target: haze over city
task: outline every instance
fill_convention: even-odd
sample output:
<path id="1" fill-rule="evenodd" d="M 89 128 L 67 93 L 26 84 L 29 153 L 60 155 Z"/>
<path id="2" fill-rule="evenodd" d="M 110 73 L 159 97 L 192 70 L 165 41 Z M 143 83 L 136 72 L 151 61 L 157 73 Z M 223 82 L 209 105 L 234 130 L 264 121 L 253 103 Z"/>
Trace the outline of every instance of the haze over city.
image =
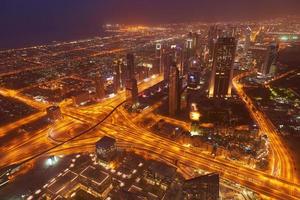
<path id="1" fill-rule="evenodd" d="M 299 2 L 291 0 L 162 0 L 91 0 L 39 1 L 3 0 L 0 6 L 0 199 L 46 200 L 51 199 L 92 200 L 132 200 L 136 199 L 155 200 L 261 200 L 265 199 L 292 200 L 300 199 L 300 29 Z"/>
<path id="2" fill-rule="evenodd" d="M 120 0 L 90 0 L 86 1 L 78 0 L 68 0 L 62 1 L 58 0 L 48 1 L 29 0 L 25 1 L 19 0 L 3 0 L 0 4 L 0 23 L 1 27 L 0 38 L 0 49 L 14 48 L 39 44 L 49 43 L 53 41 L 70 41 L 76 39 L 82 39 L 96 35 L 100 37 L 103 33 L 101 26 L 106 23 L 113 23 L 138 24 L 142 25 L 149 24 L 156 24 L 178 22 L 200 21 L 205 22 L 249 20 L 260 19 L 269 19 L 282 16 L 297 14 L 300 7 L 300 2 L 296 0 L 229 0 L 225 1 L 221 0 L 189 0 L 185 1 L 179 0 Z"/>

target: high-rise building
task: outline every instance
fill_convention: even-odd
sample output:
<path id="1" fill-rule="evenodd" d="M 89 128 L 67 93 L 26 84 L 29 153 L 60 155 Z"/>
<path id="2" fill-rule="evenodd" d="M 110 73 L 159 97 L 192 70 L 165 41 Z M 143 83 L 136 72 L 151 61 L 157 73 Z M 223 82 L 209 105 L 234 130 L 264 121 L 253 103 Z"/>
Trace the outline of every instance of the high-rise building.
<path id="1" fill-rule="evenodd" d="M 175 115 L 177 112 L 179 108 L 180 104 L 180 88 L 179 71 L 175 64 L 174 64 L 170 66 L 169 84 L 169 97 L 168 95 L 169 101 L 169 114 L 171 115 Z"/>
<path id="2" fill-rule="evenodd" d="M 201 69 L 200 62 L 195 58 L 191 58 L 189 61 L 188 65 L 187 80 L 187 85 L 188 89 L 195 90 L 200 89 L 200 77 Z"/>
<path id="3" fill-rule="evenodd" d="M 126 86 L 126 81 L 127 77 L 126 70 L 127 72 L 127 67 L 124 63 L 123 59 L 120 63 L 121 75 L 121 87 L 124 89 Z"/>
<path id="4" fill-rule="evenodd" d="M 186 58 L 188 61 L 191 57 L 195 56 L 196 51 L 199 46 L 199 35 L 196 33 L 192 33 L 191 31 L 188 35 L 186 42 Z"/>
<path id="5" fill-rule="evenodd" d="M 168 81 L 169 80 L 170 68 L 171 65 L 173 61 L 173 58 L 170 52 L 164 49 L 162 53 L 161 60 L 162 64 L 162 68 L 164 75 L 164 80 Z"/>
<path id="6" fill-rule="evenodd" d="M 163 51 L 161 43 L 157 43 L 155 47 L 155 58 L 153 62 L 151 70 L 152 74 L 161 74 L 162 72 L 162 58 L 161 60 L 162 55 L 162 51 Z"/>
<path id="7" fill-rule="evenodd" d="M 245 32 L 245 38 L 244 51 L 246 55 L 248 51 L 250 46 L 251 40 L 251 29 L 248 27 Z"/>
<path id="8" fill-rule="evenodd" d="M 105 96 L 104 81 L 102 76 L 100 76 L 96 78 L 95 83 L 96 93 L 97 99 L 103 99 Z"/>
<path id="9" fill-rule="evenodd" d="M 208 44 L 209 58 L 212 59 L 213 55 L 213 53 L 215 41 L 218 37 L 218 29 L 217 25 L 213 25 L 209 27 L 208 36 Z"/>
<path id="10" fill-rule="evenodd" d="M 119 91 L 121 83 L 121 73 L 120 64 L 118 61 L 116 64 L 115 62 L 114 69 L 114 78 L 113 82 L 114 86 L 114 92 L 117 93 Z"/>
<path id="11" fill-rule="evenodd" d="M 268 51 L 266 46 L 264 45 L 253 45 L 248 48 L 248 53 L 250 54 L 253 61 L 254 66 L 258 69 L 258 70 L 260 73 L 263 67 L 266 56 Z"/>
<path id="12" fill-rule="evenodd" d="M 130 102 L 132 105 L 133 106 L 137 105 L 138 101 L 138 91 L 137 80 L 135 79 L 130 79 L 132 80 L 127 80 L 126 83 L 126 100 Z"/>
<path id="13" fill-rule="evenodd" d="M 186 56 L 183 48 L 179 46 L 175 46 L 177 47 L 172 49 L 172 53 L 173 57 L 178 69 L 179 69 L 180 76 L 182 76 L 186 73 L 185 62 Z"/>
<path id="14" fill-rule="evenodd" d="M 236 41 L 234 37 L 226 37 L 222 38 L 218 38 L 214 46 L 213 62 L 210 82 L 209 89 L 209 97 L 223 98 L 232 96 L 231 95 L 232 86 L 233 70 L 233 65 L 235 57 L 236 47 Z"/>
<path id="15" fill-rule="evenodd" d="M 189 32 L 188 35 L 186 42 L 186 47 L 190 49 L 195 49 L 199 47 L 199 34 L 195 32 Z"/>
<path id="16" fill-rule="evenodd" d="M 268 47 L 264 63 L 260 71 L 264 76 L 273 75 L 276 73 L 276 65 L 278 54 L 278 45 L 274 43 Z"/>
<path id="17" fill-rule="evenodd" d="M 219 198 L 219 175 L 215 173 L 211 173 L 213 174 L 209 174 L 190 179 L 185 181 L 183 185 L 183 189 L 184 199 L 190 200 L 195 199 L 216 200 L 220 199 Z"/>
<path id="18" fill-rule="evenodd" d="M 134 55 L 132 53 L 128 53 L 127 56 L 127 64 L 126 75 L 126 79 L 132 80 L 131 79 L 135 78 L 135 72 L 134 67 L 135 69 L 134 60 Z"/>

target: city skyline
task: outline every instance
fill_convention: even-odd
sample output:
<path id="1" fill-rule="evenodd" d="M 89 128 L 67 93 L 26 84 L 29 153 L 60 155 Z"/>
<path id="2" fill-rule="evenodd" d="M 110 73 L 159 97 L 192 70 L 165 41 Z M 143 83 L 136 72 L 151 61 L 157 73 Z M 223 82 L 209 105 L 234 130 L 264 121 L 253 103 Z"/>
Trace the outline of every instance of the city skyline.
<path id="1" fill-rule="evenodd" d="M 203 0 L 199 1 L 195 0 L 184 1 L 178 0 L 174 1 L 168 0 L 163 2 L 158 0 L 154 2 L 145 0 L 141 1 L 133 0 L 126 1 L 118 0 L 109 1 L 101 0 L 79 1 L 81 0 L 69 1 L 42 1 L 30 0 L 25 2 L 20 0 L 9 1 L 5 0 L 0 3 L 0 24 L 3 28 L 0 34 L 0 49 L 18 48 L 36 45 L 48 44 L 54 41 L 69 41 L 88 38 L 94 36 L 102 36 L 104 33 L 101 26 L 108 23 L 135 24 L 149 25 L 166 23 L 191 22 L 195 21 L 208 22 L 217 22 L 247 20 L 272 19 L 283 16 L 290 15 L 297 15 L 300 8 L 300 2 L 292 0 L 278 0 L 248 1 L 230 0 L 225 3 L 219 0 Z"/>
<path id="2" fill-rule="evenodd" d="M 255 199 L 300 200 L 300 83 L 300 16 L 291 15 L 298 4 L 292 1 L 240 1 L 230 0 L 226 3 L 219 1 L 148 1 L 91 1 L 85 4 L 81 1 L 41 3 L 29 0 L 25 3 L 5 1 L 5 20 L 0 19 L 10 26 L 0 34 L 0 40 L 6 40 L 5 45 L 18 44 L 21 48 L 10 48 L 0 51 L 0 199 L 49 200 L 53 199 L 90 200 L 96 199 L 113 200 L 131 200 L 135 199 L 156 200 L 210 200 L 231 199 L 244 200 Z M 18 39 L 13 34 L 8 39 L 4 36 L 15 29 Z M 248 20 L 247 13 L 255 14 L 255 21 Z M 21 13 L 17 13 L 21 4 L 25 6 Z M 54 36 L 61 39 L 52 42 Z M 266 18 L 260 15 L 263 10 Z M 62 36 L 60 30 L 66 31 Z"/>

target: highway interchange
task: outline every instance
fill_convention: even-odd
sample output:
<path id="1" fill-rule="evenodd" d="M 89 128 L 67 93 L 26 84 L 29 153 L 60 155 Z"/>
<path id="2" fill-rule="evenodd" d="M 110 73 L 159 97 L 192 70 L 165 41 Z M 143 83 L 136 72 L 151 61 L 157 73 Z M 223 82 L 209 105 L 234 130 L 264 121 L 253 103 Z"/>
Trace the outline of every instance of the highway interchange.
<path id="1" fill-rule="evenodd" d="M 61 105 L 62 112 L 66 115 L 63 120 L 51 126 L 32 134 L 31 137 L 16 140 L 14 145 L 10 145 L 9 148 L 1 147 L 1 160 L 2 166 L 5 166 L 32 159 L 44 153 L 51 154 L 69 154 L 82 151 L 93 151 L 95 142 L 103 135 L 108 135 L 117 139 L 123 148 L 167 162 L 173 165 L 187 166 L 196 169 L 201 169 L 219 173 L 223 179 L 227 179 L 242 185 L 268 197 L 279 199 L 298 199 L 300 196 L 300 188 L 294 175 L 293 163 L 282 142 L 275 132 L 273 127 L 264 115 L 260 114 L 257 110 L 253 109 L 254 106 L 244 92 L 238 80 L 244 76 L 240 75 L 233 80 L 234 85 L 242 99 L 245 100 L 247 106 L 259 125 L 263 133 L 267 134 L 270 139 L 272 148 L 273 170 L 270 174 L 235 164 L 218 158 L 214 158 L 197 151 L 192 148 L 186 147 L 152 133 L 134 123 L 133 119 L 130 115 L 121 105 L 125 100 L 125 95 L 123 91 L 113 97 L 96 104 L 80 108 L 75 108 L 70 105 L 70 102 L 63 102 Z M 139 83 L 139 91 L 142 91 L 162 81 L 162 76 L 156 76 L 151 81 Z M 90 128 L 88 132 L 79 136 L 75 133 L 71 134 L 65 134 L 81 124 L 84 124 L 86 128 Z M 32 100 L 20 96 L 16 98 L 32 105 L 37 105 L 31 103 Z M 59 140 L 55 140 L 51 134 L 59 135 L 63 135 Z M 46 106 L 42 104 L 35 106 L 41 110 Z M 93 125 L 98 121 L 102 122 L 97 126 Z M 275 169 L 278 171 L 275 177 L 273 174 Z M 142 111 L 139 117 L 144 116 Z M 2 130 L 1 134 L 5 134 Z"/>

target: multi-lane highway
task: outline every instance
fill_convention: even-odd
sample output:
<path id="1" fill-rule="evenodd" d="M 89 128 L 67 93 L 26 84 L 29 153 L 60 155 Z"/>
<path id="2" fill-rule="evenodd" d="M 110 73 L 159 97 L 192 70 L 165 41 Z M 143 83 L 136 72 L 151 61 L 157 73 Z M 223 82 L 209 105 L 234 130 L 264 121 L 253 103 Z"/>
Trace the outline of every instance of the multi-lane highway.
<path id="1" fill-rule="evenodd" d="M 96 140 L 98 139 L 97 134 L 102 135 L 108 135 L 122 141 L 122 147 L 136 152 L 142 154 L 147 155 L 152 158 L 162 160 L 174 165 L 179 163 L 184 166 L 221 173 L 222 178 L 230 180 L 245 186 L 269 197 L 277 199 L 298 199 L 300 196 L 300 186 L 285 180 L 254 169 L 248 168 L 220 159 L 215 159 L 202 154 L 192 148 L 185 147 L 179 144 L 150 132 L 143 128 L 136 125 L 128 113 L 120 106 L 104 123 L 102 123 L 89 138 L 73 141 L 59 148 L 65 153 L 86 150 L 91 150 Z M 55 153 L 59 154 L 60 150 L 56 148 Z"/>
<path id="2" fill-rule="evenodd" d="M 267 196 L 277 199 L 300 199 L 300 186 L 295 183 L 293 167 L 292 163 L 286 155 L 286 150 L 280 139 L 265 117 L 254 112 L 252 103 L 243 91 L 241 86 L 237 80 L 243 76 L 240 76 L 234 79 L 234 85 L 241 96 L 245 101 L 250 111 L 259 124 L 263 132 L 269 135 L 274 151 L 274 160 L 279 164 L 275 167 L 281 172 L 277 177 L 260 171 L 235 164 L 225 160 L 213 158 L 202 154 L 195 149 L 183 146 L 168 139 L 164 138 L 152 133 L 136 124 L 131 116 L 121 107 L 115 110 L 115 107 L 125 101 L 125 96 L 124 92 L 120 92 L 117 96 L 103 101 L 97 104 L 85 107 L 83 109 L 71 107 L 66 103 L 61 104 L 63 112 L 67 117 L 53 127 L 34 133 L 31 137 L 19 141 L 8 151 L 1 153 L 1 165 L 5 166 L 32 158 L 44 152 L 58 154 L 62 152 L 67 153 L 72 153 L 80 151 L 88 151 L 92 150 L 96 141 L 103 135 L 109 135 L 123 142 L 123 146 L 138 153 L 142 153 L 158 159 L 161 159 L 174 165 L 179 163 L 196 169 L 199 168 L 210 171 L 218 172 L 224 178 L 238 183 Z M 77 123 L 86 125 L 89 131 L 79 137 L 72 135 L 67 132 Z M 162 80 L 162 76 L 158 76 L 148 82 L 144 82 L 139 85 L 139 90 L 142 91 L 156 84 Z M 61 136 L 59 141 L 52 140 L 49 134 L 53 134 L 53 130 Z M 92 126 L 99 121 L 103 122 L 98 126 Z M 140 113 L 141 117 L 146 113 Z M 70 140 L 73 136 L 74 140 Z M 52 149 L 48 152 L 47 149 Z"/>
<path id="3" fill-rule="evenodd" d="M 248 72 L 236 76 L 233 80 L 233 84 L 240 98 L 244 101 L 246 106 L 254 119 L 258 124 L 262 133 L 267 135 L 270 141 L 272 151 L 271 164 L 272 170 L 271 168 L 272 174 L 292 182 L 298 183 L 297 178 L 295 175 L 295 168 L 293 160 L 286 146 L 281 139 L 278 132 L 274 126 L 266 116 L 260 111 L 256 107 L 254 103 L 251 98 L 247 96 L 243 89 L 243 85 L 238 81 L 242 78 L 252 73 Z"/>

